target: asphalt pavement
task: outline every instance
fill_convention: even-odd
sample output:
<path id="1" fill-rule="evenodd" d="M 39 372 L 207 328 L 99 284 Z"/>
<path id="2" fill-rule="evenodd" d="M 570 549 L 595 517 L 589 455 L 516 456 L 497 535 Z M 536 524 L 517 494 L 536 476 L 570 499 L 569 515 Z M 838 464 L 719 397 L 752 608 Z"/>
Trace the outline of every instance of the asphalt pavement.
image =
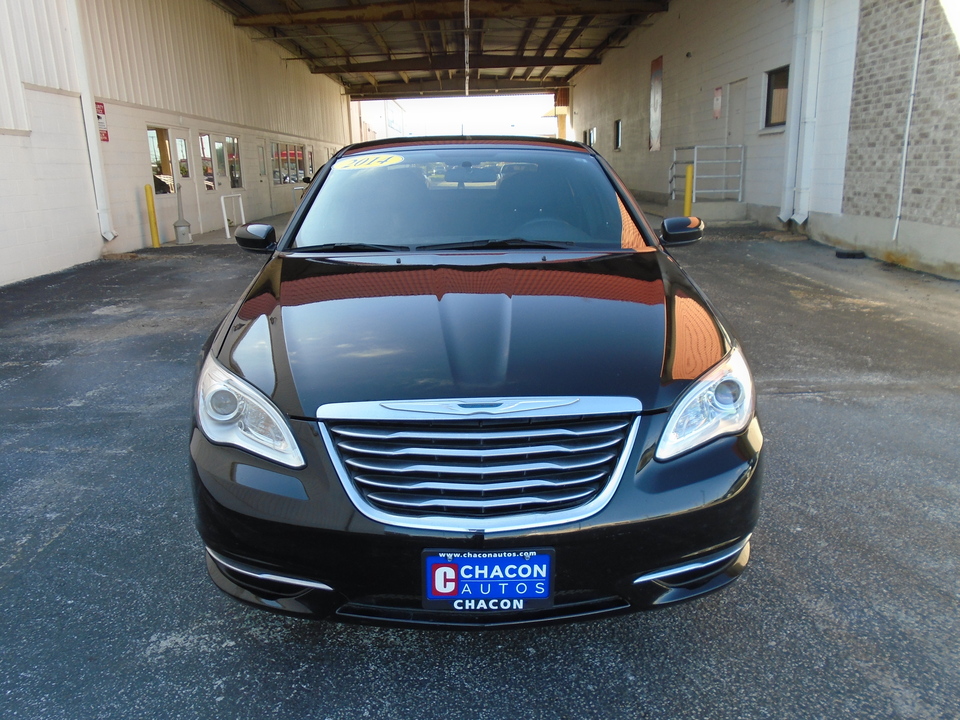
<path id="1" fill-rule="evenodd" d="M 747 228 L 726 228 L 674 253 L 737 330 L 757 378 L 767 454 L 763 509 L 749 568 L 735 585 L 706 599 L 653 612 L 537 629 L 460 632 L 368 628 L 288 618 L 248 608 L 221 594 L 206 577 L 187 478 L 187 440 L 193 376 L 200 346 L 264 261 L 231 245 L 196 245 L 144 250 L 0 289 L 0 718 L 254 718 L 516 720 L 603 718 L 700 719 L 959 718 L 960 705 L 960 284 L 870 261 L 837 258 L 831 248 Z"/>

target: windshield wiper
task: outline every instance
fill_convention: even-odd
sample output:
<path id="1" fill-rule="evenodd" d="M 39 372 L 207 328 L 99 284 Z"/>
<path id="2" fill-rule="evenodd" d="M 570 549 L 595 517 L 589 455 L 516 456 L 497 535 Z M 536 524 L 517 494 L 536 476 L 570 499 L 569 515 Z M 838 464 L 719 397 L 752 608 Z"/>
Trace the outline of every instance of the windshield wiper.
<path id="1" fill-rule="evenodd" d="M 475 249 L 475 248 L 494 249 L 526 248 L 547 249 L 565 249 L 577 246 L 574 242 L 532 240 L 516 237 L 514 238 L 497 238 L 473 241 L 465 241 L 449 243 L 417 246 L 417 251 L 428 250 Z"/>
<path id="2" fill-rule="evenodd" d="M 410 247 L 406 245 L 391 245 L 353 242 L 355 243 L 344 242 L 342 243 L 332 243 L 290 248 L 289 251 L 294 252 L 383 252 L 410 251 Z"/>

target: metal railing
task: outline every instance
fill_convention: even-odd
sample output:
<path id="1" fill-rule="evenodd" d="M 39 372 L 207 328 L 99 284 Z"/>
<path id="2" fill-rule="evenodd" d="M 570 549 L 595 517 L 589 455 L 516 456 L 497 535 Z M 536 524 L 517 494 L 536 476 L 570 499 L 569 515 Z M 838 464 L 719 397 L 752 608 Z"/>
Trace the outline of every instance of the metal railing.
<path id="1" fill-rule="evenodd" d="M 676 199 L 679 178 L 680 193 L 683 194 L 684 180 L 687 167 L 692 165 L 694 169 L 694 177 L 692 201 L 705 200 L 735 200 L 742 203 L 743 197 L 743 172 L 745 151 L 743 145 L 699 145 L 695 146 L 676 147 L 673 151 L 673 160 L 670 167 L 668 179 L 671 199 Z"/>
<path id="2" fill-rule="evenodd" d="M 226 204 L 226 200 L 229 198 L 236 199 L 236 201 L 239 205 L 239 211 L 241 220 L 241 224 L 246 224 L 243 204 L 242 195 L 238 193 L 220 196 L 220 199 L 223 217 L 225 234 L 227 239 L 231 239 L 230 226 L 230 222 L 227 215 Z M 236 210 L 236 205 L 234 205 L 234 210 Z"/>

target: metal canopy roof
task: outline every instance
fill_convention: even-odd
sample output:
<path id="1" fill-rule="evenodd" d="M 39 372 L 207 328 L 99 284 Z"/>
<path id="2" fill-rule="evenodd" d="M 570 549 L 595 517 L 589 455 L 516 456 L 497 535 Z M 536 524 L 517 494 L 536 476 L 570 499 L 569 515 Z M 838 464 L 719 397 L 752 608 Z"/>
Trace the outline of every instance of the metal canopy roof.
<path id="1" fill-rule="evenodd" d="M 254 28 L 286 49 L 292 59 L 303 61 L 313 73 L 327 74 L 341 83 L 353 100 L 459 95 L 499 93 L 547 92 L 566 87 L 582 68 L 600 63 L 606 51 L 617 48 L 633 29 L 640 26 L 653 14 L 667 11 L 670 0 L 428 0 L 382 2 L 362 0 L 215 0 L 235 16 L 236 26 Z"/>

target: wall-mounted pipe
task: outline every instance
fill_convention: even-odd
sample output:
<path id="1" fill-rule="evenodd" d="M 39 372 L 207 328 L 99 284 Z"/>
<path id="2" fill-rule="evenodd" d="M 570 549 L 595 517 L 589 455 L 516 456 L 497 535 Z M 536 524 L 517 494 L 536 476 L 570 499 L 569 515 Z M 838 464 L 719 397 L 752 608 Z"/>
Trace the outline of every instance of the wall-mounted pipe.
<path id="1" fill-rule="evenodd" d="M 914 104 L 917 86 L 923 29 L 924 25 L 926 0 L 921 0 L 920 10 L 910 91 L 905 124 L 899 181 L 899 189 L 892 240 L 896 246 L 898 239 L 901 220 L 905 189 L 906 173 L 910 134 Z"/>
<path id="2" fill-rule="evenodd" d="M 811 201 L 812 186 L 814 181 L 815 142 L 818 111 L 818 96 L 820 89 L 820 78 L 824 8 L 825 0 L 812 0 L 808 10 L 808 18 L 806 36 L 805 62 L 802 72 L 803 80 L 801 117 L 802 121 L 799 140 L 794 210 L 791 219 L 798 225 L 803 224 L 808 218 Z"/>
<path id="3" fill-rule="evenodd" d="M 793 48 L 789 79 L 784 181 L 779 219 L 785 223 L 791 220 L 799 225 L 807 220 L 809 213 L 815 155 L 815 142 L 822 47 L 824 0 L 796 0 L 795 9 Z"/>
<path id="4" fill-rule="evenodd" d="M 784 177 L 780 212 L 778 218 L 784 223 L 788 222 L 794 214 L 794 207 L 799 150 L 803 83 L 803 72 L 798 70 L 804 66 L 806 49 L 806 39 L 809 9 L 809 0 L 796 0 L 795 5 L 793 48 L 791 61 L 788 94 L 788 114 L 786 126 Z"/>
<path id="5" fill-rule="evenodd" d="M 96 108 L 86 61 L 86 56 L 77 3 L 82 0 L 70 0 L 66 4 L 73 51 L 73 58 L 79 83 L 81 111 L 84 124 L 85 137 L 92 179 L 100 231 L 103 241 L 108 242 L 116 238 L 118 234 L 114 231 L 107 190 L 104 166 L 100 147 L 99 128 L 96 118 Z"/>

